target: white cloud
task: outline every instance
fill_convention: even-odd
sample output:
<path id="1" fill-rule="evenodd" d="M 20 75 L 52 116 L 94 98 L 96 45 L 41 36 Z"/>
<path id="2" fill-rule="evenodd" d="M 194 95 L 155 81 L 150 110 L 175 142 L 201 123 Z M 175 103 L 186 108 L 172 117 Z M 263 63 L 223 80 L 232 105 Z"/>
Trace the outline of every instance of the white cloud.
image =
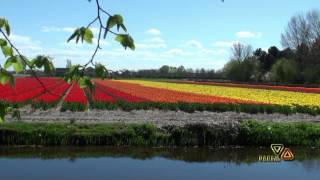
<path id="1" fill-rule="evenodd" d="M 155 28 L 152 28 L 146 31 L 147 34 L 156 35 L 161 35 L 161 31 L 160 30 Z"/>
<path id="2" fill-rule="evenodd" d="M 41 31 L 44 32 L 59 32 L 61 29 L 57 27 L 51 27 L 45 26 L 41 26 Z"/>
<path id="3" fill-rule="evenodd" d="M 204 56 L 220 56 L 227 55 L 228 53 L 228 51 L 224 49 L 211 50 L 209 49 L 201 49 L 199 53 L 200 54 Z"/>
<path id="4" fill-rule="evenodd" d="M 218 42 L 214 42 L 212 45 L 215 47 L 219 47 L 224 48 L 232 47 L 233 44 L 238 43 L 240 42 L 238 41 L 216 41 Z"/>
<path id="5" fill-rule="evenodd" d="M 164 51 L 164 55 L 175 56 L 189 56 L 195 54 L 192 52 L 186 51 L 182 49 L 176 48 L 174 48 L 169 50 L 165 52 Z"/>
<path id="6" fill-rule="evenodd" d="M 146 42 L 153 43 L 165 43 L 165 39 L 164 41 L 161 37 L 156 37 L 154 38 L 153 38 L 145 40 Z"/>
<path id="7" fill-rule="evenodd" d="M 194 40 L 189 40 L 191 41 L 187 41 L 184 46 L 187 47 L 201 49 L 203 48 L 203 44 L 202 46 L 201 42 Z"/>
<path id="8" fill-rule="evenodd" d="M 92 44 L 84 43 L 81 42 L 81 41 L 77 43 L 76 42 L 75 40 L 68 42 L 64 42 L 58 44 L 65 47 L 75 48 L 90 47 L 95 48 L 94 46 L 98 45 L 97 44 L 97 38 L 93 38 L 92 40 Z M 100 46 L 103 48 L 102 46 L 106 46 L 110 45 L 110 43 L 103 39 L 100 39 Z"/>
<path id="9" fill-rule="evenodd" d="M 77 28 L 69 27 L 64 27 L 60 28 L 62 27 L 50 26 L 41 26 L 41 31 L 44 32 L 72 32 Z"/>
<path id="10" fill-rule="evenodd" d="M 152 49 L 163 48 L 167 48 L 167 45 L 165 44 L 151 44 L 137 43 L 136 45 L 137 49 Z"/>
<path id="11" fill-rule="evenodd" d="M 70 27 L 63 27 L 65 28 L 61 28 L 61 31 L 72 33 L 74 32 L 76 28 Z"/>
<path id="12" fill-rule="evenodd" d="M 152 49 L 167 48 L 167 44 L 166 44 L 165 40 L 160 37 L 154 37 L 156 38 L 147 39 L 143 41 L 140 43 L 136 43 L 137 50 L 138 49 Z"/>
<path id="13" fill-rule="evenodd" d="M 241 38 L 260 38 L 262 37 L 262 33 L 260 32 L 244 31 L 240 31 L 236 33 L 236 37 Z"/>
<path id="14" fill-rule="evenodd" d="M 10 37 L 10 38 L 15 46 L 23 51 L 40 51 L 42 50 L 41 43 L 40 41 L 33 40 L 31 37 L 27 36 L 12 34 Z"/>
<path id="15" fill-rule="evenodd" d="M 41 26 L 41 31 L 44 32 L 65 32 L 72 33 L 74 32 L 76 28 L 74 27 L 64 27 L 48 26 Z M 98 34 L 99 32 L 99 28 L 93 27 L 91 28 L 90 28 L 93 32 L 94 34 Z"/>

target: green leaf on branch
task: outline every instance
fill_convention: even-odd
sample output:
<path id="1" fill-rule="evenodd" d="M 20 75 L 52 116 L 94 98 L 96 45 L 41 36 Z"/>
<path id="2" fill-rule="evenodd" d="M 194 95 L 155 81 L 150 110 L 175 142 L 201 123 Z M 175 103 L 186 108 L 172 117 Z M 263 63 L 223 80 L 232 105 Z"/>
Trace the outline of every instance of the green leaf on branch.
<path id="1" fill-rule="evenodd" d="M 79 65 L 74 65 L 70 67 L 69 71 L 65 77 L 65 79 L 64 77 L 65 81 L 69 83 L 69 84 L 73 82 L 74 81 L 78 81 L 78 78 L 79 80 L 81 74 L 80 71 L 81 66 Z"/>
<path id="2" fill-rule="evenodd" d="M 44 68 L 44 72 L 47 74 L 51 74 L 53 73 L 55 69 L 53 64 L 52 62 L 52 58 L 48 56 L 38 55 L 40 56 L 38 56 L 34 59 L 32 60 L 30 64 L 32 67 L 41 68 L 43 67 Z"/>
<path id="3" fill-rule="evenodd" d="M 128 47 L 132 50 L 135 50 L 135 46 L 133 38 L 130 35 L 126 34 L 120 34 L 116 36 L 116 41 L 120 42 L 120 43 L 126 50 Z"/>
<path id="4" fill-rule="evenodd" d="M 52 74 L 55 70 L 54 66 L 52 62 L 53 61 L 48 61 L 50 62 L 46 62 L 44 65 L 44 72 L 47 74 Z"/>
<path id="5" fill-rule="evenodd" d="M 26 57 L 16 56 L 16 61 L 17 62 L 13 63 L 13 67 L 16 73 L 19 73 L 24 70 L 26 65 L 25 64 L 22 58 L 26 59 L 24 58 Z"/>
<path id="6" fill-rule="evenodd" d="M 108 72 L 105 66 L 99 63 L 95 65 L 95 70 L 97 77 L 104 79 L 107 75 Z"/>
<path id="7" fill-rule="evenodd" d="M 21 60 L 22 59 L 18 59 L 17 63 L 13 63 L 13 67 L 16 73 L 19 73 L 24 70 L 24 66 Z"/>
<path id="8" fill-rule="evenodd" d="M 5 63 L 4 67 L 7 69 L 11 67 L 13 63 L 16 63 L 17 61 L 17 57 L 15 56 L 11 56 L 13 57 L 8 58 L 6 62 Z"/>
<path id="9" fill-rule="evenodd" d="M 11 56 L 13 56 L 13 49 L 10 47 L 6 45 L 2 46 L 1 47 L 2 51 L 4 56 L 6 57 Z"/>
<path id="10" fill-rule="evenodd" d="M 124 24 L 120 24 L 120 26 L 126 33 L 127 31 L 127 30 Z M 118 32 L 119 30 L 119 25 L 118 27 Z"/>
<path id="11" fill-rule="evenodd" d="M 85 34 L 86 28 L 82 27 L 81 29 L 80 27 L 80 35 L 81 41 L 83 44 Z"/>
<path id="12" fill-rule="evenodd" d="M 84 35 L 84 39 L 87 43 L 92 44 L 92 40 L 94 36 L 92 31 L 88 28 L 86 28 L 85 31 Z"/>
<path id="13" fill-rule="evenodd" d="M 127 32 L 127 30 L 123 22 L 123 17 L 121 15 L 115 14 L 117 15 L 110 16 L 107 22 L 107 27 L 104 33 L 104 38 L 106 38 L 108 31 L 115 26 L 117 26 L 117 30 L 119 31 L 121 27 L 123 31 Z"/>
<path id="14" fill-rule="evenodd" d="M 3 28 L 4 25 L 6 20 L 4 18 L 0 18 L 0 28 Z"/>
<path id="15" fill-rule="evenodd" d="M 72 40 L 76 37 L 78 38 L 78 37 L 80 33 L 78 32 L 81 30 L 77 29 L 76 29 L 72 35 L 68 38 L 67 42 L 68 42 Z M 78 41 L 78 40 L 77 39 L 77 41 Z"/>
<path id="16" fill-rule="evenodd" d="M 0 28 L 2 28 L 7 32 L 5 33 L 9 36 L 11 31 L 10 28 L 10 26 L 8 20 L 3 18 L 0 18 Z"/>
<path id="17" fill-rule="evenodd" d="M 4 39 L 0 38 L 0 46 L 3 47 L 1 46 L 6 46 L 7 45 L 7 41 Z"/>
<path id="18" fill-rule="evenodd" d="M 84 40 L 85 41 L 90 44 L 91 44 L 94 36 L 92 31 L 89 28 L 83 27 L 76 29 L 72 35 L 68 38 L 67 42 L 68 42 L 76 38 L 76 42 L 77 44 L 81 37 L 82 44 Z"/>
<path id="19" fill-rule="evenodd" d="M 84 89 L 86 88 L 90 88 L 88 89 L 92 92 L 94 92 L 95 88 L 95 87 L 90 78 L 88 77 L 81 77 L 79 80 L 79 84 L 80 88 Z"/>
<path id="20" fill-rule="evenodd" d="M 14 86 L 14 79 L 13 75 L 4 69 L 1 69 L 0 72 L 0 76 L 1 84 L 4 85 L 8 83 L 9 81 L 10 83 L 11 84 L 9 85 Z"/>
<path id="21" fill-rule="evenodd" d="M 4 68 L 8 69 L 9 68 L 12 66 L 12 61 L 10 57 L 5 63 L 4 66 Z M 11 57 L 14 58 L 16 57 Z"/>
<path id="22" fill-rule="evenodd" d="M 16 73 L 19 73 L 25 69 L 25 64 L 22 58 L 26 58 L 25 57 L 17 56 L 12 56 L 8 59 L 7 60 L 4 66 L 6 69 L 10 68 L 12 65 Z"/>
<path id="23" fill-rule="evenodd" d="M 5 28 L 7 35 L 9 36 L 11 32 L 9 23 L 10 22 L 6 21 Z"/>

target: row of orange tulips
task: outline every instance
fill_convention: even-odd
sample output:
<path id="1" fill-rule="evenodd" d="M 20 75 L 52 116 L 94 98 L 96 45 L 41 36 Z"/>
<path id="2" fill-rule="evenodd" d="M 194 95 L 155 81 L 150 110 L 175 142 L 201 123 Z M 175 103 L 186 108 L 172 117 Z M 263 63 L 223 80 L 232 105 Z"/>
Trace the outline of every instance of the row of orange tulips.
<path id="1" fill-rule="evenodd" d="M 136 84 L 122 82 L 116 81 L 104 80 L 97 80 L 98 83 L 107 86 L 125 93 L 131 94 L 131 95 L 145 99 L 152 102 L 165 102 L 174 103 L 178 102 L 199 103 L 227 103 L 250 104 L 262 104 L 255 101 L 247 101 L 229 98 L 202 95 L 198 94 L 184 92 L 180 92 L 166 89 L 155 88 L 151 87 L 147 87 Z"/>

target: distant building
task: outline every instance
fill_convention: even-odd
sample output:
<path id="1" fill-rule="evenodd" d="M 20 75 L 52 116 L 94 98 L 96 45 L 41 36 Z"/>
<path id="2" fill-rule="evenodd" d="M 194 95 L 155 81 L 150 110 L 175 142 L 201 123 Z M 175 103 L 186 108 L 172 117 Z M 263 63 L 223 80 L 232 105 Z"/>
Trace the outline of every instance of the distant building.
<path id="1" fill-rule="evenodd" d="M 40 77 L 44 76 L 48 76 L 42 71 L 36 70 L 35 69 L 32 73 L 32 70 L 28 69 L 28 70 L 23 71 L 23 73 L 20 73 L 20 74 L 32 76 L 33 74 L 33 72 L 38 76 Z"/>
<path id="2" fill-rule="evenodd" d="M 56 68 L 55 71 L 55 76 L 60 77 L 62 77 L 66 75 L 69 70 L 69 68 Z"/>
<path id="3" fill-rule="evenodd" d="M 55 76 L 58 77 L 62 77 L 66 75 L 68 73 L 69 69 L 70 68 L 56 68 L 55 71 Z M 94 77 L 96 76 L 95 69 L 91 67 L 87 67 L 89 68 L 86 68 L 85 72 L 84 72 L 86 76 Z"/>
<path id="4" fill-rule="evenodd" d="M 95 69 L 91 67 L 87 67 L 89 68 L 86 68 L 85 73 L 85 75 L 91 77 L 95 77 L 96 75 Z"/>

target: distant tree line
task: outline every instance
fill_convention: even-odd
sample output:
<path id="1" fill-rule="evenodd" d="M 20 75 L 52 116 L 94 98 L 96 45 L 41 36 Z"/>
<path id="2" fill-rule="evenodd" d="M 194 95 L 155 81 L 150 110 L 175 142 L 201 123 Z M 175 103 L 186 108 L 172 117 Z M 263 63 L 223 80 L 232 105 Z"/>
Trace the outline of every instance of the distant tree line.
<path id="1" fill-rule="evenodd" d="M 300 14 L 292 17 L 285 31 L 281 36 L 281 42 L 285 50 L 280 50 L 274 46 L 270 47 L 267 51 L 260 48 L 253 51 L 250 45 L 246 45 L 239 43 L 234 44 L 232 48 L 232 59 L 223 67 L 223 73 L 226 78 L 233 81 L 252 82 L 265 82 L 288 83 L 308 84 L 309 83 L 320 83 L 320 13 L 316 9 L 305 14 Z"/>
<path id="2" fill-rule="evenodd" d="M 155 78 L 176 79 L 219 79 L 223 78 L 221 70 L 216 72 L 214 69 L 209 70 L 203 69 L 205 68 L 197 69 L 185 68 L 184 66 L 174 67 L 166 65 L 165 65 L 158 69 L 149 69 L 133 71 L 128 70 L 114 71 L 110 72 L 109 76 L 112 78 Z"/>

